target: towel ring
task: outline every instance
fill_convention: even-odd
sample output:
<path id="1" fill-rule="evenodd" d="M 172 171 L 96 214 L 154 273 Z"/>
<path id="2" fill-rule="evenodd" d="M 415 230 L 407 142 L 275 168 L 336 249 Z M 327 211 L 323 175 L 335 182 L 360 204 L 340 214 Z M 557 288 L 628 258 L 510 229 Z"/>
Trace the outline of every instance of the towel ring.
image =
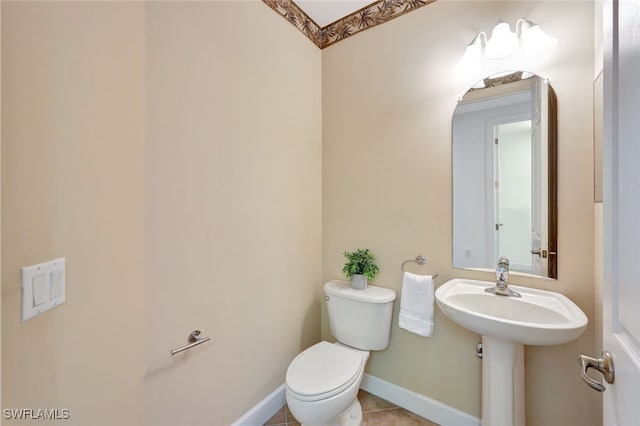
<path id="1" fill-rule="evenodd" d="M 419 265 L 424 265 L 426 264 L 426 260 L 423 255 L 419 255 L 414 259 L 405 260 L 401 265 L 401 269 L 404 273 L 406 271 L 405 270 L 404 266 L 408 263 L 416 263 Z M 432 277 L 435 279 L 439 275 L 435 273 Z"/>
<path id="2" fill-rule="evenodd" d="M 416 263 L 420 265 L 422 265 L 426 264 L 426 260 L 422 255 L 418 255 L 415 259 L 411 259 L 407 260 L 404 261 L 401 266 L 401 269 L 404 273 L 405 269 L 404 268 L 405 264 L 410 263 Z"/>

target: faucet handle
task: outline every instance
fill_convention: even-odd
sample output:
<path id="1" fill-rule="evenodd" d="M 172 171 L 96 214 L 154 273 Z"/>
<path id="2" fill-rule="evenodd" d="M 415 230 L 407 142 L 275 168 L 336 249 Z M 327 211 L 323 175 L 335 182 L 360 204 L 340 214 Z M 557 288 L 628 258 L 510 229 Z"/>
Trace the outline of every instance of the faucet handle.
<path id="1" fill-rule="evenodd" d="M 508 269 L 506 269 L 502 267 L 498 267 L 496 270 L 496 279 L 499 281 L 507 282 L 509 274 Z"/>
<path id="2" fill-rule="evenodd" d="M 496 276 L 497 280 L 505 282 L 508 280 L 509 274 L 509 259 L 504 256 L 499 258 L 498 262 L 498 266 L 496 270 Z"/>

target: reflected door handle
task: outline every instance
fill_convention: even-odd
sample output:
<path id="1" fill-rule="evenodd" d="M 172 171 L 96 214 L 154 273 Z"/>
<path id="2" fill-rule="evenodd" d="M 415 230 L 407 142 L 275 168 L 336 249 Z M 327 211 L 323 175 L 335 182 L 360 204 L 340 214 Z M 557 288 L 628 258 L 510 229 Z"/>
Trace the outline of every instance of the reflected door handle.
<path id="1" fill-rule="evenodd" d="M 613 361 L 611 354 L 607 351 L 602 352 L 602 358 L 597 359 L 582 355 L 579 356 L 582 368 L 581 374 L 583 379 L 590 387 L 599 392 L 604 392 L 607 388 L 602 384 L 588 377 L 587 373 L 590 368 L 595 369 L 602 374 L 606 382 L 610 384 L 613 384 L 615 380 L 615 373 Z"/>
<path id="2" fill-rule="evenodd" d="M 539 250 L 531 250 L 531 254 L 534 254 L 542 257 L 543 258 L 547 258 L 548 253 L 547 250 L 537 249 Z"/>

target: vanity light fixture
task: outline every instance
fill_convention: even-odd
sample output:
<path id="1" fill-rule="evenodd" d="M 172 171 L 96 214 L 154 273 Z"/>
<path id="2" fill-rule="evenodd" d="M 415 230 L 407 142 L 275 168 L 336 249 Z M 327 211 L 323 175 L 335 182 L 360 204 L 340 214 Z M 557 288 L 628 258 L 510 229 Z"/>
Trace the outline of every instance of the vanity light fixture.
<path id="1" fill-rule="evenodd" d="M 475 37 L 467 47 L 461 62 L 467 64 L 478 61 L 483 56 L 488 59 L 500 59 L 508 56 L 514 53 L 521 46 L 526 56 L 534 56 L 552 50 L 559 41 L 543 32 L 539 25 L 529 20 L 521 18 L 516 23 L 515 27 L 516 31 L 511 31 L 510 25 L 506 22 L 500 19 L 491 32 L 491 38 L 488 39 L 486 32 L 482 31 Z"/>

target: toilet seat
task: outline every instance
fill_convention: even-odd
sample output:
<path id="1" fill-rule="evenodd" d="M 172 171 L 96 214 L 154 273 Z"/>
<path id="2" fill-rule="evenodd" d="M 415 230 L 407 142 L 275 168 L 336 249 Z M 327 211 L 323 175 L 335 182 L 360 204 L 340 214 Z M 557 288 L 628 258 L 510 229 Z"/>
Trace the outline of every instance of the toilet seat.
<path id="1" fill-rule="evenodd" d="M 361 353 L 333 344 L 323 341 L 307 349 L 298 355 L 291 363 L 286 374 L 286 385 L 289 391 L 300 401 L 316 401 L 329 398 L 342 392 L 359 379 L 363 371 L 366 359 Z"/>

